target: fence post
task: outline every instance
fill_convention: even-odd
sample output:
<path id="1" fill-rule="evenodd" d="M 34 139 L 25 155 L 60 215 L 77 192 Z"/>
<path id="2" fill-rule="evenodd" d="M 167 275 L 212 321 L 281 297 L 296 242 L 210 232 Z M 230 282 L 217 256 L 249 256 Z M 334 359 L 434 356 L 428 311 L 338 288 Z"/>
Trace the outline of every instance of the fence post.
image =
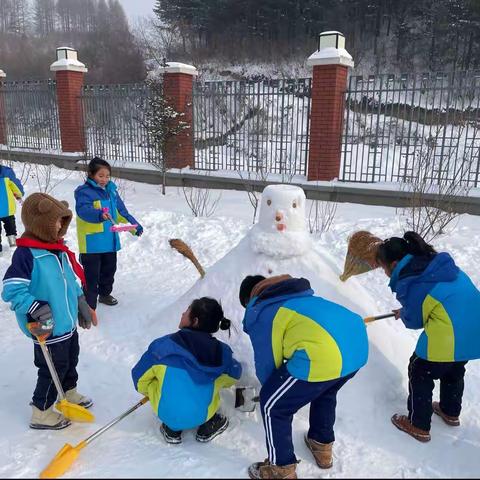
<path id="1" fill-rule="evenodd" d="M 307 65 L 313 66 L 312 99 L 310 125 L 310 140 L 309 149 L 308 180 L 324 180 L 329 181 L 339 177 L 341 161 L 341 146 L 344 112 L 344 97 L 346 92 L 348 68 L 354 65 L 352 57 L 345 49 L 345 37 L 339 32 L 332 31 L 319 34 L 319 48 L 307 59 Z"/>
<path id="2" fill-rule="evenodd" d="M 57 100 L 62 151 L 65 152 L 85 152 L 85 138 L 83 128 L 83 119 L 81 102 L 80 97 L 82 91 L 84 80 L 84 74 L 88 71 L 84 64 L 78 61 L 78 55 L 76 50 L 68 47 L 60 47 L 56 49 L 57 60 L 50 66 L 50 70 L 56 73 L 56 80 Z"/>
<path id="3" fill-rule="evenodd" d="M 3 82 L 6 76 L 5 72 L 0 69 L 0 145 L 7 145 L 6 117 L 5 103 L 3 89 Z"/>
<path id="4" fill-rule="evenodd" d="M 194 143 L 192 94 L 193 96 L 193 79 L 198 73 L 197 69 L 191 65 L 175 62 L 167 62 L 167 65 L 159 68 L 159 73 L 163 74 L 163 91 L 166 101 L 179 113 L 184 113 L 180 120 L 190 126 L 167 141 L 164 151 L 166 166 L 167 169 L 176 168 L 194 167 Z"/>

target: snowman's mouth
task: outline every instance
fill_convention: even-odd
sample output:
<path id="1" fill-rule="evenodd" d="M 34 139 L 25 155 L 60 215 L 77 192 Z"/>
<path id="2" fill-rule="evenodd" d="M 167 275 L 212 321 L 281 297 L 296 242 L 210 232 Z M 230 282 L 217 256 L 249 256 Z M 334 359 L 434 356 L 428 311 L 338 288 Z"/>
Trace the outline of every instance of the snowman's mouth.
<path id="1" fill-rule="evenodd" d="M 281 232 L 285 231 L 287 227 L 286 226 L 285 224 L 280 223 L 276 225 L 277 230 L 280 232 Z"/>

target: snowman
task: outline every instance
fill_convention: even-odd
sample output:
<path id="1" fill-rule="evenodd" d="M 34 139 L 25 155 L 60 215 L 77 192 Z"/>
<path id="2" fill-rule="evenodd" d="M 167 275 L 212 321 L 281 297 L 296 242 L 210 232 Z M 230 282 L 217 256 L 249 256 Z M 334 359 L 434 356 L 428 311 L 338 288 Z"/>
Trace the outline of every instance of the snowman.
<path id="1" fill-rule="evenodd" d="M 226 316 L 232 320 L 232 331 L 230 337 L 225 331 L 216 334 L 221 340 L 229 343 L 244 367 L 244 383 L 255 383 L 256 379 L 253 366 L 253 354 L 248 336 L 243 333 L 242 323 L 244 310 L 239 301 L 239 288 L 242 281 L 247 275 L 262 275 L 266 277 L 284 274 L 308 279 L 316 294 L 347 307 L 363 316 L 376 314 L 376 303 L 355 277 L 346 282 L 340 282 L 341 267 L 325 249 L 315 244 L 306 227 L 306 196 L 300 187 L 285 185 L 269 185 L 263 190 L 258 221 L 238 244 L 206 271 L 205 277 L 199 280 L 179 299 L 155 316 L 162 319 L 162 325 L 173 332 L 176 328 L 182 312 L 186 309 L 193 299 L 205 296 L 216 298 L 221 303 Z M 152 337 L 157 333 L 156 328 L 145 324 L 145 329 L 152 328 Z M 389 348 L 389 343 L 382 339 L 382 346 Z M 375 335 L 382 331 L 383 326 L 378 326 Z"/>

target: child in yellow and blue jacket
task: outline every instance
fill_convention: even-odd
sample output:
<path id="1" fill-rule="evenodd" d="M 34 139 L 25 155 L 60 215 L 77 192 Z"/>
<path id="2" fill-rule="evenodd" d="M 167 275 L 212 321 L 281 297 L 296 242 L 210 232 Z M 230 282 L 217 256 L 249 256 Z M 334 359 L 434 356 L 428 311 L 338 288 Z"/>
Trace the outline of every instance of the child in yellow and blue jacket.
<path id="1" fill-rule="evenodd" d="M 219 389 L 232 386 L 241 376 L 241 365 L 234 359 L 230 347 L 212 336 L 219 328 L 227 331 L 230 327 L 230 321 L 224 317 L 222 308 L 216 300 L 206 297 L 194 300 L 183 314 L 179 326 L 180 330 L 175 333 L 159 338 L 152 342 L 132 371 L 133 382 L 138 392 L 148 397 L 153 410 L 162 422 L 160 429 L 166 441 L 173 444 L 181 443 L 182 430 L 197 428 L 196 439 L 201 442 L 210 441 L 225 430 L 228 426 L 228 419 L 217 412 L 220 405 Z"/>
<path id="2" fill-rule="evenodd" d="M 284 275 L 268 278 L 257 275 L 246 277 L 240 286 L 239 297 L 241 305 L 246 308 L 243 326 L 252 343 L 257 376 L 262 386 L 260 393 L 260 405 L 266 434 L 268 457 L 266 461 L 253 463 L 248 470 L 250 478 L 296 478 L 296 460 L 292 440 L 292 416 L 301 408 L 310 403 L 310 428 L 304 440 L 320 468 L 329 468 L 333 465 L 332 453 L 337 393 L 368 360 L 368 340 L 363 319 L 357 314 L 339 305 L 314 295 L 308 280 Z"/>
<path id="3" fill-rule="evenodd" d="M 86 276 L 86 294 L 87 301 L 91 308 L 95 310 L 97 306 L 97 300 L 107 305 L 115 305 L 119 302 L 111 294 L 113 289 L 114 277 L 117 267 L 117 253 L 121 247 L 119 234 L 110 230 L 114 223 L 125 223 L 138 224 L 132 232 L 137 236 L 142 236 L 143 228 L 128 211 L 118 193 L 115 183 L 110 180 L 111 172 L 111 167 L 109 163 L 95 156 L 88 165 L 88 177 L 84 185 L 79 186 L 75 191 L 77 222 L 77 229 L 80 257 Z"/>
<path id="4" fill-rule="evenodd" d="M 1 224 L 3 224 L 10 247 L 14 247 L 17 233 L 15 217 L 16 209 L 16 201 L 22 198 L 24 194 L 23 186 L 16 176 L 12 168 L 0 165 L 0 253 L 2 252 L 1 237 Z"/>
<path id="5" fill-rule="evenodd" d="M 402 238 L 396 237 L 389 238 L 379 245 L 377 253 L 377 262 L 390 279 L 389 285 L 403 308 L 394 312 L 408 329 L 423 329 L 408 367 L 409 391 L 407 403 L 408 415 L 394 414 L 391 420 L 396 427 L 420 441 L 425 442 L 430 440 L 431 417 L 435 411 L 449 426 L 458 426 L 464 387 L 465 366 L 469 360 L 480 358 L 480 292 L 465 273 L 459 269 L 450 255 L 445 252 L 438 253 L 415 232 L 406 232 Z M 435 380 L 440 380 L 440 401 L 431 403 Z"/>

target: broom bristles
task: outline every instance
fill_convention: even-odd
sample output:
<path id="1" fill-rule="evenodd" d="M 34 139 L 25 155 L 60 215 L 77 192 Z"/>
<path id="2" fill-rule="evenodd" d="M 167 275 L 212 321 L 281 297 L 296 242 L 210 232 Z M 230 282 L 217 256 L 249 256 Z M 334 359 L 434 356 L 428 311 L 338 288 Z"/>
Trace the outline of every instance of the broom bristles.
<path id="1" fill-rule="evenodd" d="M 170 246 L 191 261 L 199 272 L 201 277 L 204 278 L 205 272 L 203 268 L 194 254 L 190 247 L 183 241 L 179 239 L 170 239 L 169 242 Z"/>
<path id="2" fill-rule="evenodd" d="M 349 240 L 347 253 L 344 266 L 344 271 L 340 278 L 342 281 L 346 281 L 349 277 L 367 272 L 377 268 L 376 261 L 376 254 L 378 247 L 382 242 L 382 240 L 367 231 L 359 231 L 352 234 Z"/>

